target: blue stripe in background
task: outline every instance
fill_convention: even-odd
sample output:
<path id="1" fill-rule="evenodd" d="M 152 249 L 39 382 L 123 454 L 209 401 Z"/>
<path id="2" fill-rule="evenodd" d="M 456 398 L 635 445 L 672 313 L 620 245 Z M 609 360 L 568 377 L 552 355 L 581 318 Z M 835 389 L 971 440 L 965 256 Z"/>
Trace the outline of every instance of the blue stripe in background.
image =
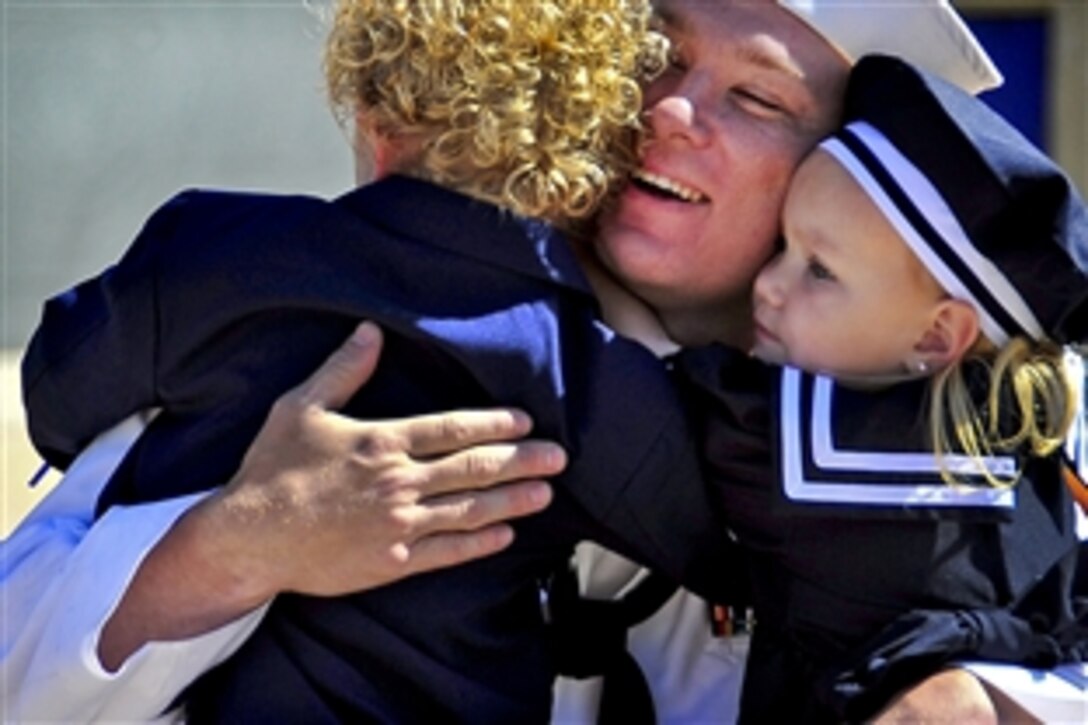
<path id="1" fill-rule="evenodd" d="M 1003 116 L 1031 141 L 1042 149 L 1047 150 L 1046 128 L 1047 86 L 1047 51 L 1048 32 L 1046 16 L 1039 13 L 1000 17 L 982 15 L 973 17 L 965 12 L 968 24 L 988 51 L 1005 78 L 1005 83 L 1001 88 L 984 93 L 981 97 L 995 110 Z"/>

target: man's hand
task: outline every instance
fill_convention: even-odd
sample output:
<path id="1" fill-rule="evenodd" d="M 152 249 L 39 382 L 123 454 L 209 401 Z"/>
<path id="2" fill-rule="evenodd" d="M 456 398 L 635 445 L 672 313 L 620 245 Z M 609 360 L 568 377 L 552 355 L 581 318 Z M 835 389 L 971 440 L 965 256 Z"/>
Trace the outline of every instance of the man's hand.
<path id="1" fill-rule="evenodd" d="M 551 495 L 543 481 L 522 482 L 487 491 L 494 484 L 557 474 L 566 462 L 561 448 L 542 442 L 502 443 L 528 434 L 531 423 L 525 414 L 507 410 L 451 413 L 385 422 L 360 422 L 335 413 L 370 376 L 381 348 L 378 328 L 366 323 L 312 378 L 279 399 L 233 481 L 213 503 L 223 526 L 245 534 L 229 544 L 239 555 L 256 557 L 244 567 L 248 575 L 264 583 L 263 599 L 281 590 L 331 596 L 374 587 L 423 571 L 446 566 L 493 553 L 511 543 L 513 533 L 503 520 L 541 510 Z"/>
<path id="2" fill-rule="evenodd" d="M 98 652 L 104 666 L 112 671 L 147 641 L 190 638 L 231 621 L 285 590 L 327 596 L 373 588 L 423 571 L 448 566 L 495 553 L 510 544 L 513 534 L 504 520 L 537 512 L 550 503 L 550 487 L 540 479 L 560 472 L 567 462 L 561 447 L 540 441 L 515 441 L 530 431 L 529 417 L 513 410 L 467 411 L 381 422 L 358 421 L 335 413 L 372 374 L 380 352 L 381 336 L 376 326 L 366 323 L 308 380 L 279 399 L 231 483 L 187 512 L 148 555 L 103 631 Z"/>
<path id="3" fill-rule="evenodd" d="M 967 671 L 960 669 L 948 669 L 937 673 L 894 698 L 885 709 L 873 721 L 880 725 L 889 725 L 901 723 L 954 723 L 958 725 L 989 725 L 998 723 L 998 712 L 980 681 Z"/>

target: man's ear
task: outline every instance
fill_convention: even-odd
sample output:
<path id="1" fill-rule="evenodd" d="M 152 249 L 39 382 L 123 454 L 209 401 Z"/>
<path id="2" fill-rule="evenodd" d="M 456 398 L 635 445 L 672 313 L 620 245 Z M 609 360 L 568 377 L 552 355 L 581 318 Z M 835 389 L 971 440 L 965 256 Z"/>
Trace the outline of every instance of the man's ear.
<path id="1" fill-rule="evenodd" d="M 976 341 L 979 335 L 979 323 L 977 311 L 969 302 L 956 299 L 946 299 L 938 302 L 935 308 L 929 325 L 915 344 L 912 351 L 913 358 L 907 362 L 908 369 L 934 371 L 945 367 L 961 359 Z"/>

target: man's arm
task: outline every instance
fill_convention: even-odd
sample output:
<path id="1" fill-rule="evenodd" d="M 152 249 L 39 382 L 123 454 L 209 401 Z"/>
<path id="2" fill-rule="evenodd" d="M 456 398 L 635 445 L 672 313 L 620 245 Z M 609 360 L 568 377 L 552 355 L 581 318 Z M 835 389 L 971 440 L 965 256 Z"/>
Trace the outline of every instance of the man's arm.
<path id="1" fill-rule="evenodd" d="M 205 632 L 252 610 L 282 591 L 329 597 L 372 588 L 424 571 L 451 565 L 494 553 L 510 544 L 513 530 L 501 520 L 538 511 L 549 501 L 544 482 L 522 482 L 501 490 L 464 492 L 459 489 L 556 474 L 564 464 L 563 452 L 554 445 L 531 442 L 516 445 L 496 443 L 458 454 L 464 447 L 521 437 L 530 430 L 525 414 L 468 412 L 382 423 L 357 422 L 334 413 L 372 373 L 381 344 L 375 326 L 365 324 L 312 378 L 280 398 L 231 483 L 185 514 L 146 559 L 105 629 L 98 651 L 107 669 L 114 669 L 146 641 L 183 639 Z"/>
<path id="2" fill-rule="evenodd" d="M 63 521 L 35 521 L 33 538 L 20 528 L 4 546 L 4 598 L 31 602 L 38 620 L 28 633 L 23 622 L 4 617 L 4 697 L 15 719 L 147 719 L 158 715 L 192 679 L 231 653 L 257 623 L 261 605 L 281 590 L 326 595 L 372 588 L 422 571 L 465 561 L 503 549 L 513 537 L 504 520 L 539 510 L 549 502 L 550 489 L 537 478 L 561 471 L 566 459 L 558 447 L 538 441 L 510 442 L 529 431 L 526 416 L 512 411 L 466 412 L 377 423 L 355 422 L 333 412 L 371 374 L 381 343 L 375 327 L 366 325 L 309 380 L 280 399 L 231 484 L 211 496 L 115 509 L 92 525 L 93 491 L 80 511 L 69 511 Z"/>
<path id="3" fill-rule="evenodd" d="M 881 725 L 895 725 L 899 723 L 938 723 L 942 722 L 986 725 L 999 722 L 999 713 L 996 705 L 978 679 L 963 669 L 951 668 L 937 673 L 897 695 L 873 721 Z"/>

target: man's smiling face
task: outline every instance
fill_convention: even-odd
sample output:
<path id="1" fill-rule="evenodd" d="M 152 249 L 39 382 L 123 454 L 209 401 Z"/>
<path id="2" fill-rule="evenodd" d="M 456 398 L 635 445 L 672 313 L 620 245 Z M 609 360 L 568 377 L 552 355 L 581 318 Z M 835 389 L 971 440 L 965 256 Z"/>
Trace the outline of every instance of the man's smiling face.
<path id="1" fill-rule="evenodd" d="M 750 335 L 750 291 L 755 275 L 774 250 L 779 214 L 791 173 L 808 150 L 836 124 L 849 64 L 813 31 L 770 0 L 662 0 L 660 11 L 674 47 L 672 66 L 646 90 L 646 103 L 650 133 L 642 157 L 642 166 L 603 223 L 597 249 L 603 262 L 620 280 L 657 310 L 672 335 L 682 342 L 693 343 L 719 339 L 746 345 Z"/>

